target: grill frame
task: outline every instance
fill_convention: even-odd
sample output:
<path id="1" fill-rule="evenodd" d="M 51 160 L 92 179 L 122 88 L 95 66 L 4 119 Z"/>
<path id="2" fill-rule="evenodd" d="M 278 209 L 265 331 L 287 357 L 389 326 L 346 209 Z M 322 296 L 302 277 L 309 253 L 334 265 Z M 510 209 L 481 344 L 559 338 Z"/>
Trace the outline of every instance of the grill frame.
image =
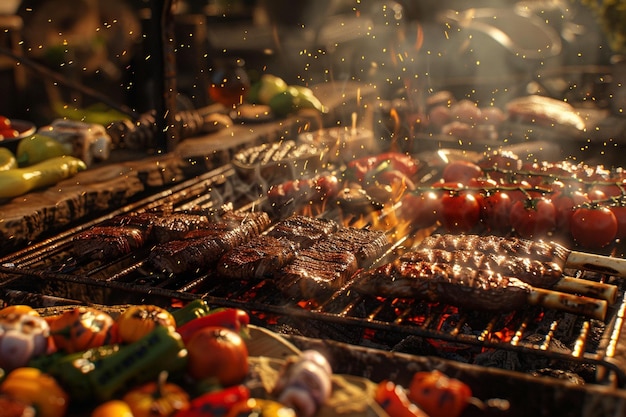
<path id="1" fill-rule="evenodd" d="M 43 260 L 53 260 L 68 254 L 67 248 L 74 234 L 121 214 L 163 208 L 182 210 L 200 206 L 206 209 L 218 209 L 229 206 L 242 210 L 254 210 L 263 206 L 263 198 L 251 187 L 243 187 L 231 165 L 226 165 L 198 177 L 61 233 L 0 259 L 0 298 L 15 300 L 26 295 L 40 298 L 39 303 L 92 303 L 97 304 L 152 303 L 167 306 L 175 302 L 203 298 L 211 305 L 242 308 L 253 313 L 260 324 L 272 328 L 281 329 L 275 323 L 285 316 L 297 321 L 316 323 L 326 329 L 335 325 L 340 333 L 346 329 L 351 330 L 338 341 L 356 345 L 369 344 L 376 348 L 395 349 L 408 337 L 437 340 L 442 343 L 485 349 L 501 349 L 519 354 L 536 356 L 549 361 L 560 361 L 578 365 L 592 365 L 596 370 L 594 384 L 623 388 L 626 384 L 626 366 L 613 356 L 622 335 L 621 327 L 626 308 L 626 301 L 621 285 L 617 303 L 609 309 L 604 329 L 595 349 L 588 351 L 586 346 L 574 354 L 557 351 L 549 346 L 565 312 L 550 325 L 553 334 L 547 333 L 543 342 L 532 345 L 499 341 L 486 337 L 493 334 L 494 323 L 491 329 L 480 329 L 479 335 L 463 333 L 462 326 L 473 318 L 466 313 L 461 313 L 459 324 L 446 331 L 429 325 L 421 326 L 408 321 L 415 305 L 423 306 L 423 302 L 416 301 L 395 317 L 382 317 L 382 311 L 397 308 L 392 305 L 384 305 L 391 300 L 377 301 L 380 308 L 378 312 L 369 310 L 363 305 L 368 302 L 367 298 L 350 292 L 349 285 L 334 293 L 320 305 L 313 305 L 307 300 L 287 300 L 274 290 L 262 298 L 259 294 L 266 282 L 243 286 L 238 282 L 218 282 L 219 278 L 208 273 L 196 275 L 180 282 L 178 277 L 151 276 L 156 279 L 138 284 L 136 280 L 127 281 L 130 275 L 137 274 L 149 278 L 141 270 L 145 259 L 141 254 L 133 253 L 119 260 L 102 263 L 85 274 L 45 269 L 40 265 Z M 577 342 L 584 346 L 587 342 L 590 320 L 582 319 Z M 528 323 L 534 321 L 539 308 L 531 307 L 525 313 L 524 325 L 515 331 L 523 333 Z M 396 344 L 378 340 L 364 340 L 362 336 L 372 332 L 381 335 L 391 335 Z M 393 256 L 394 250 L 404 242 L 400 238 L 385 256 Z M 429 314 L 426 321 L 440 322 L 442 317 Z M 444 306 L 434 306 L 433 310 L 442 309 L 442 314 L 447 314 Z M 205 291 L 198 291 L 205 283 L 209 288 Z M 52 298 L 45 295 L 49 292 L 56 295 Z M 337 214 L 324 213 L 332 217 Z"/>

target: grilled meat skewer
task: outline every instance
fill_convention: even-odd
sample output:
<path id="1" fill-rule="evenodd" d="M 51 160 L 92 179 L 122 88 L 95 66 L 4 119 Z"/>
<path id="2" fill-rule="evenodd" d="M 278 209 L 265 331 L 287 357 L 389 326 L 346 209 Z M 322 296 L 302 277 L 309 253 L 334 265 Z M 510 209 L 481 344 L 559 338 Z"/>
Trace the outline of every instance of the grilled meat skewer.
<path id="1" fill-rule="evenodd" d="M 526 256 L 538 260 L 558 263 L 563 270 L 568 267 L 592 271 L 617 276 L 626 277 L 626 259 L 617 258 L 573 251 L 555 242 L 533 241 L 519 238 L 494 236 L 438 234 L 425 238 L 417 247 L 424 248 L 451 250 L 465 250 L 478 251 L 486 253 L 507 254 L 511 255 Z"/>
<path id="2" fill-rule="evenodd" d="M 535 288 L 514 277 L 509 277 L 488 269 L 480 269 L 442 263 L 434 263 L 422 261 L 413 262 L 397 260 L 376 268 L 357 273 L 352 288 L 359 293 L 375 296 L 398 298 L 414 298 L 447 303 L 469 309 L 492 311 L 512 311 L 523 307 L 528 304 L 539 304 L 549 308 L 558 309 L 602 320 L 606 317 L 607 301 Z"/>
<path id="3" fill-rule="evenodd" d="M 613 305 L 617 298 L 617 286 L 598 282 L 562 276 L 563 272 L 558 263 L 554 262 L 536 260 L 520 256 L 510 256 L 505 254 L 483 253 L 479 251 L 431 249 L 421 248 L 400 255 L 400 260 L 412 262 L 424 261 L 434 263 L 445 263 L 466 266 L 479 269 L 489 269 L 507 276 L 515 277 L 534 287 L 552 289 L 556 291 L 569 292 L 606 300 Z"/>

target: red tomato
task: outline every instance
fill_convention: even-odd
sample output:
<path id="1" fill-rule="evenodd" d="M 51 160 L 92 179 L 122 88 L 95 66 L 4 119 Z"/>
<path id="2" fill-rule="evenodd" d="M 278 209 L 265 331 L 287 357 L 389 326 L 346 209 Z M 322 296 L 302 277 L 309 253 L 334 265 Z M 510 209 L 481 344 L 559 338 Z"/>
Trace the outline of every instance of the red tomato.
<path id="1" fill-rule="evenodd" d="M 610 197 L 617 197 L 621 196 L 626 195 L 626 180 L 622 179 L 621 181 L 616 179 L 614 183 L 608 183 L 610 182 L 594 184 L 591 188 L 591 190 L 598 190 L 605 194 L 605 196 Z"/>
<path id="2" fill-rule="evenodd" d="M 248 374 L 248 351 L 244 339 L 237 333 L 225 327 L 210 326 L 196 331 L 186 345 L 188 353 L 188 363 L 187 372 L 193 379 L 200 380 L 212 378 L 222 386 L 230 386 L 242 382 Z"/>
<path id="3" fill-rule="evenodd" d="M 587 198 L 588 198 L 590 202 L 594 202 L 599 203 L 604 202 L 607 200 L 607 196 L 604 191 L 603 192 L 600 188 L 592 187 L 591 189 L 587 191 Z"/>
<path id="4" fill-rule="evenodd" d="M 418 194 L 414 193 L 406 193 L 402 198 L 402 205 L 400 211 L 400 216 L 404 219 L 408 220 L 412 225 L 418 228 L 422 228 L 432 226 L 440 219 L 441 211 L 441 197 L 440 193 L 433 191 L 426 191 Z"/>
<path id="5" fill-rule="evenodd" d="M 0 116 L 0 130 L 4 130 L 11 129 L 12 127 L 12 125 L 10 119 L 4 116 Z"/>
<path id="6" fill-rule="evenodd" d="M 503 191 L 496 191 L 486 195 L 482 198 L 481 211 L 481 219 L 487 230 L 503 233 L 508 232 L 511 227 L 509 218 L 511 209 L 513 202 L 508 193 Z"/>
<path id="7" fill-rule="evenodd" d="M 617 220 L 613 212 L 606 207 L 586 207 L 577 208 L 573 214 L 571 219 L 570 230 L 572 236 L 577 243 L 586 248 L 600 248 L 606 246 L 614 240 L 618 231 L 618 225 Z"/>
<path id="8" fill-rule="evenodd" d="M 518 200 L 512 204 L 509 220 L 511 225 L 520 236 L 524 238 L 530 238 L 544 236 L 555 230 L 556 224 L 556 211 L 553 203 L 549 199 L 543 198 L 531 198 L 524 200 Z"/>
<path id="9" fill-rule="evenodd" d="M 407 396 L 414 403 L 424 410 L 430 417 L 456 417 L 461 415 L 468 404 L 472 395 L 471 388 L 463 382 L 455 378 L 451 378 L 437 370 L 429 371 L 424 371 L 415 373 L 410 383 Z"/>
<path id="10" fill-rule="evenodd" d="M 617 223 L 617 227 L 616 238 L 621 239 L 626 238 L 626 205 L 621 205 L 617 206 L 613 206 L 609 207 L 609 208 L 613 213 L 616 218 Z"/>
<path id="11" fill-rule="evenodd" d="M 469 231 L 476 226 L 480 219 L 480 206 L 475 196 L 471 193 L 460 191 L 462 192 L 449 192 L 444 194 L 441 201 L 442 207 L 441 219 L 444 227 L 450 232 L 465 232 Z"/>
<path id="12" fill-rule="evenodd" d="M 552 199 L 551 199 L 555 207 L 556 213 L 556 231 L 568 233 L 569 229 L 571 217 L 575 209 L 584 203 L 589 201 L 588 197 L 583 193 L 579 191 L 562 191 L 553 195 Z"/>
<path id="13" fill-rule="evenodd" d="M 7 139 L 19 137 L 19 133 L 18 131 L 14 129 L 9 128 L 7 129 L 1 129 L 0 132 L 0 137 Z"/>
<path id="14" fill-rule="evenodd" d="M 444 182 L 459 182 L 466 184 L 472 179 L 480 178 L 483 174 L 482 169 L 476 164 L 469 161 L 460 160 L 458 161 L 454 161 L 447 164 L 443 171 L 442 176 Z"/>

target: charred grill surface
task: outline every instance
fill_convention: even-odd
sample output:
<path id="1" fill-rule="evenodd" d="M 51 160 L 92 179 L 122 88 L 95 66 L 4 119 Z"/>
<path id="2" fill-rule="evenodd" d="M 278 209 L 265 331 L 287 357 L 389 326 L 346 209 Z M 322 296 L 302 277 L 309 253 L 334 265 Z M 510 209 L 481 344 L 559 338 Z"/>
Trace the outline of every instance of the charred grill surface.
<path id="1" fill-rule="evenodd" d="M 152 303 L 168 306 L 175 300 L 202 298 L 215 306 L 238 307 L 251 311 L 255 322 L 271 328 L 290 328 L 308 337 L 333 338 L 351 343 L 422 355 L 438 355 L 477 364 L 474 356 L 492 352 L 505 358 L 531 354 L 554 365 L 555 360 L 583 365 L 594 370 L 585 376 L 588 382 L 606 383 L 602 371 L 626 381 L 621 364 L 611 357 L 619 330 L 614 328 L 617 312 L 624 311 L 622 281 L 587 270 L 581 271 L 581 277 L 596 281 L 602 280 L 621 285 L 619 297 L 607 320 L 591 320 L 578 313 L 571 314 L 548 308 L 520 308 L 500 315 L 492 311 L 474 311 L 472 302 L 484 308 L 485 293 L 498 294 L 480 286 L 492 273 L 480 275 L 465 274 L 478 288 L 446 289 L 449 298 L 440 303 L 423 302 L 425 297 L 393 298 L 390 293 L 411 284 L 422 290 L 415 280 L 385 284 L 383 292 L 389 287 L 388 298 L 379 293 L 381 286 L 371 289 L 372 296 L 355 291 L 360 274 L 335 277 L 327 281 L 297 278 L 291 281 L 274 274 L 244 281 L 220 274 L 214 264 L 193 263 L 214 251 L 223 255 L 228 247 L 238 244 L 237 249 L 243 249 L 247 241 L 259 234 L 287 240 L 297 247 L 297 253 L 314 250 L 314 245 L 330 238 L 339 231 L 345 232 L 339 224 L 354 224 L 342 220 L 335 207 L 317 218 L 304 215 L 297 215 L 276 223 L 264 232 L 264 221 L 258 222 L 243 239 L 236 231 L 229 237 L 224 237 L 223 217 L 207 215 L 212 226 L 193 228 L 184 233 L 185 238 L 173 241 L 170 253 L 161 252 L 172 263 L 170 269 L 181 273 L 163 273 L 148 262 L 151 247 L 161 247 L 150 236 L 140 249 L 124 256 L 72 265 L 74 239 L 82 229 L 71 230 L 39 246 L 4 258 L 0 264 L 0 298 L 13 304 L 29 299 L 28 304 L 49 305 L 74 301 L 103 304 Z M 230 170 L 223 170 L 227 175 L 218 175 L 204 184 L 192 184 L 156 199 L 135 205 L 149 212 L 161 206 L 186 213 L 202 204 L 213 205 L 208 190 L 230 180 Z M 394 259 L 395 249 L 377 257 L 367 250 L 368 255 L 351 257 L 344 252 L 321 256 L 309 251 L 308 264 L 315 263 L 316 268 L 308 268 L 307 262 L 288 262 L 327 277 L 324 268 L 336 269 L 338 260 L 353 269 L 353 258 L 358 263 L 379 258 L 371 267 L 377 267 L 382 259 Z M 502 278 L 516 288 L 516 293 L 506 292 L 503 297 L 511 297 L 506 308 L 521 303 L 526 306 L 525 284 Z M 132 220 L 113 224 L 107 220 L 88 222 L 99 226 L 121 226 L 141 229 L 146 226 L 140 214 L 129 214 Z M 230 224 L 236 229 L 255 208 L 263 207 L 263 201 L 255 201 L 237 213 L 246 215 Z M 545 262 L 558 262 L 567 252 L 559 250 L 545 252 Z M 233 187 L 229 185 L 218 189 L 239 208 L 246 204 L 228 194 Z M 533 257 L 524 244 L 518 242 L 514 247 L 518 256 Z M 567 345 L 569 351 L 554 351 L 552 342 L 557 339 Z M 529 334 L 540 334 L 541 340 L 525 345 Z M 459 298 L 467 302 L 468 308 L 456 309 Z M 500 308 L 504 302 L 494 295 L 493 306 Z M 126 250 L 128 242 L 114 242 L 110 243 Z M 315 295 L 316 301 L 303 298 L 306 294 Z M 492 251 L 505 250 L 491 243 Z M 248 265 L 241 269 L 242 274 L 249 274 Z M 469 300 L 476 290 L 482 294 Z M 292 291 L 293 297 L 285 297 L 286 291 Z"/>

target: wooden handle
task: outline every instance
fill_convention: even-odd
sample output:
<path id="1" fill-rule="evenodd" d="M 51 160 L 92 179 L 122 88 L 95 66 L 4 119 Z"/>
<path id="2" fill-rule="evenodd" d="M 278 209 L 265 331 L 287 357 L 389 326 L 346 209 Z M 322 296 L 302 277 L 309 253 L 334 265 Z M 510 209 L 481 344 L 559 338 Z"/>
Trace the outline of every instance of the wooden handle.
<path id="1" fill-rule="evenodd" d="M 609 284 L 578 278 L 568 276 L 564 276 L 552 286 L 551 290 L 562 292 L 582 295 L 594 298 L 606 300 L 609 305 L 613 305 L 617 300 L 618 294 L 618 287 L 615 285 Z"/>
<path id="2" fill-rule="evenodd" d="M 566 260 L 565 267 L 569 267 L 583 270 L 587 270 L 612 275 L 623 277 L 626 277 L 626 259 L 619 258 L 573 251 L 571 251 Z"/>
<path id="3" fill-rule="evenodd" d="M 529 292 L 529 303 L 581 315 L 600 320 L 604 320 L 606 316 L 608 305 L 606 301 L 594 298 L 563 293 L 557 291 L 534 288 Z"/>

